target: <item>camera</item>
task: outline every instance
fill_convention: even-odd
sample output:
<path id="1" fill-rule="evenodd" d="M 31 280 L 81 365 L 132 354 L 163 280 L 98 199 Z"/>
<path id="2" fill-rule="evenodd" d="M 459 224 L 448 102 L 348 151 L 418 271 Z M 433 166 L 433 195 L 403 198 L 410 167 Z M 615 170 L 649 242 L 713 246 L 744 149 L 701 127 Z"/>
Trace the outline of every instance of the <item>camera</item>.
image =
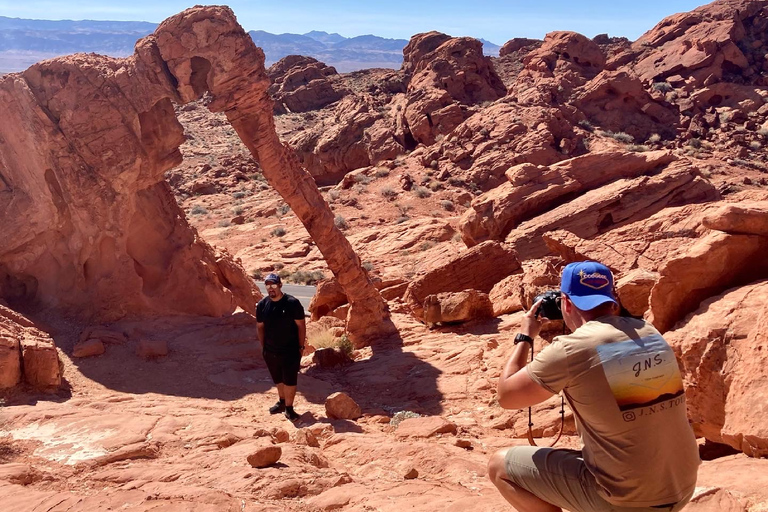
<path id="1" fill-rule="evenodd" d="M 560 320 L 563 318 L 561 308 L 561 292 L 558 290 L 550 290 L 538 295 L 534 299 L 534 303 L 541 301 L 535 313 L 536 318 L 540 316 L 549 320 Z"/>

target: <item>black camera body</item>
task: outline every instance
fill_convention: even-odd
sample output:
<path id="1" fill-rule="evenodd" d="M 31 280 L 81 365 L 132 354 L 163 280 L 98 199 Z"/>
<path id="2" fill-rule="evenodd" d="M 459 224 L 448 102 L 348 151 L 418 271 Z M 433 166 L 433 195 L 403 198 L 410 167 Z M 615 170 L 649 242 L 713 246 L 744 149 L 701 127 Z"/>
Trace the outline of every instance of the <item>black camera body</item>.
<path id="1" fill-rule="evenodd" d="M 540 317 L 540 316 L 549 320 L 559 320 L 563 319 L 561 308 L 561 292 L 558 290 L 550 290 L 538 295 L 534 299 L 534 303 L 541 301 L 535 313 L 536 318 Z"/>

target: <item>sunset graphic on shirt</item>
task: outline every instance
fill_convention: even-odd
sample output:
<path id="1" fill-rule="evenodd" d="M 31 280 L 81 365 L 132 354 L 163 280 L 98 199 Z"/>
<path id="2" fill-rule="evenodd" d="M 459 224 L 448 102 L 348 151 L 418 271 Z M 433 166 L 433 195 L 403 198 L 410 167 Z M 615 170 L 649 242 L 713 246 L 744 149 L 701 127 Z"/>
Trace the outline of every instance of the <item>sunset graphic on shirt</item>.
<path id="1" fill-rule="evenodd" d="M 683 394 L 683 383 L 673 351 L 660 336 L 651 336 L 641 339 L 603 345 L 596 348 L 603 363 L 603 369 L 612 392 L 621 411 L 649 406 L 675 398 Z"/>

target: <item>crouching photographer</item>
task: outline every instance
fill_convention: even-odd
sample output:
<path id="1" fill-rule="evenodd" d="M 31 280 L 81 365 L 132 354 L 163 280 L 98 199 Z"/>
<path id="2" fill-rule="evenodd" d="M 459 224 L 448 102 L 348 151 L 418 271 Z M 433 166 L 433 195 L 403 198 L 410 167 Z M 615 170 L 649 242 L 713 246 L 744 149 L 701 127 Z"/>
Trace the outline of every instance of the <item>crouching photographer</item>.
<path id="1" fill-rule="evenodd" d="M 573 412 L 583 448 L 579 451 L 528 446 L 518 446 L 498 451 L 489 461 L 489 476 L 504 498 L 518 511 L 559 511 L 563 508 L 573 512 L 602 511 L 676 511 L 682 509 L 692 496 L 700 461 L 695 437 L 687 419 L 683 383 L 673 351 L 655 328 L 644 320 L 617 315 L 618 305 L 613 295 L 613 277 L 608 267 L 593 261 L 568 264 L 562 271 L 560 292 L 548 292 L 539 297 L 523 318 L 512 355 L 503 368 L 498 384 L 498 402 L 505 409 L 521 409 L 544 401 L 561 391 Z M 561 315 L 571 334 L 557 337 L 527 365 L 529 353 L 545 319 L 554 319 Z"/>

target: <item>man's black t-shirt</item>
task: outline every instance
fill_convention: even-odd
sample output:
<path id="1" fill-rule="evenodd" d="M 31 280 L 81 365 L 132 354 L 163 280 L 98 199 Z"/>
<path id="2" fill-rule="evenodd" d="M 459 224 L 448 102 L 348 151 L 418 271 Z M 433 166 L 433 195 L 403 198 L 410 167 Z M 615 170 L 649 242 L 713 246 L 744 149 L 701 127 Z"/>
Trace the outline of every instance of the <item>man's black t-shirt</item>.
<path id="1" fill-rule="evenodd" d="M 256 310 L 257 321 L 264 323 L 265 331 L 265 339 L 263 340 L 264 350 L 275 353 L 288 354 L 298 354 L 300 351 L 299 346 L 298 327 L 294 321 L 304 319 L 305 315 L 303 307 L 298 299 L 285 293 L 277 302 L 268 297 L 263 298 L 258 304 Z"/>

